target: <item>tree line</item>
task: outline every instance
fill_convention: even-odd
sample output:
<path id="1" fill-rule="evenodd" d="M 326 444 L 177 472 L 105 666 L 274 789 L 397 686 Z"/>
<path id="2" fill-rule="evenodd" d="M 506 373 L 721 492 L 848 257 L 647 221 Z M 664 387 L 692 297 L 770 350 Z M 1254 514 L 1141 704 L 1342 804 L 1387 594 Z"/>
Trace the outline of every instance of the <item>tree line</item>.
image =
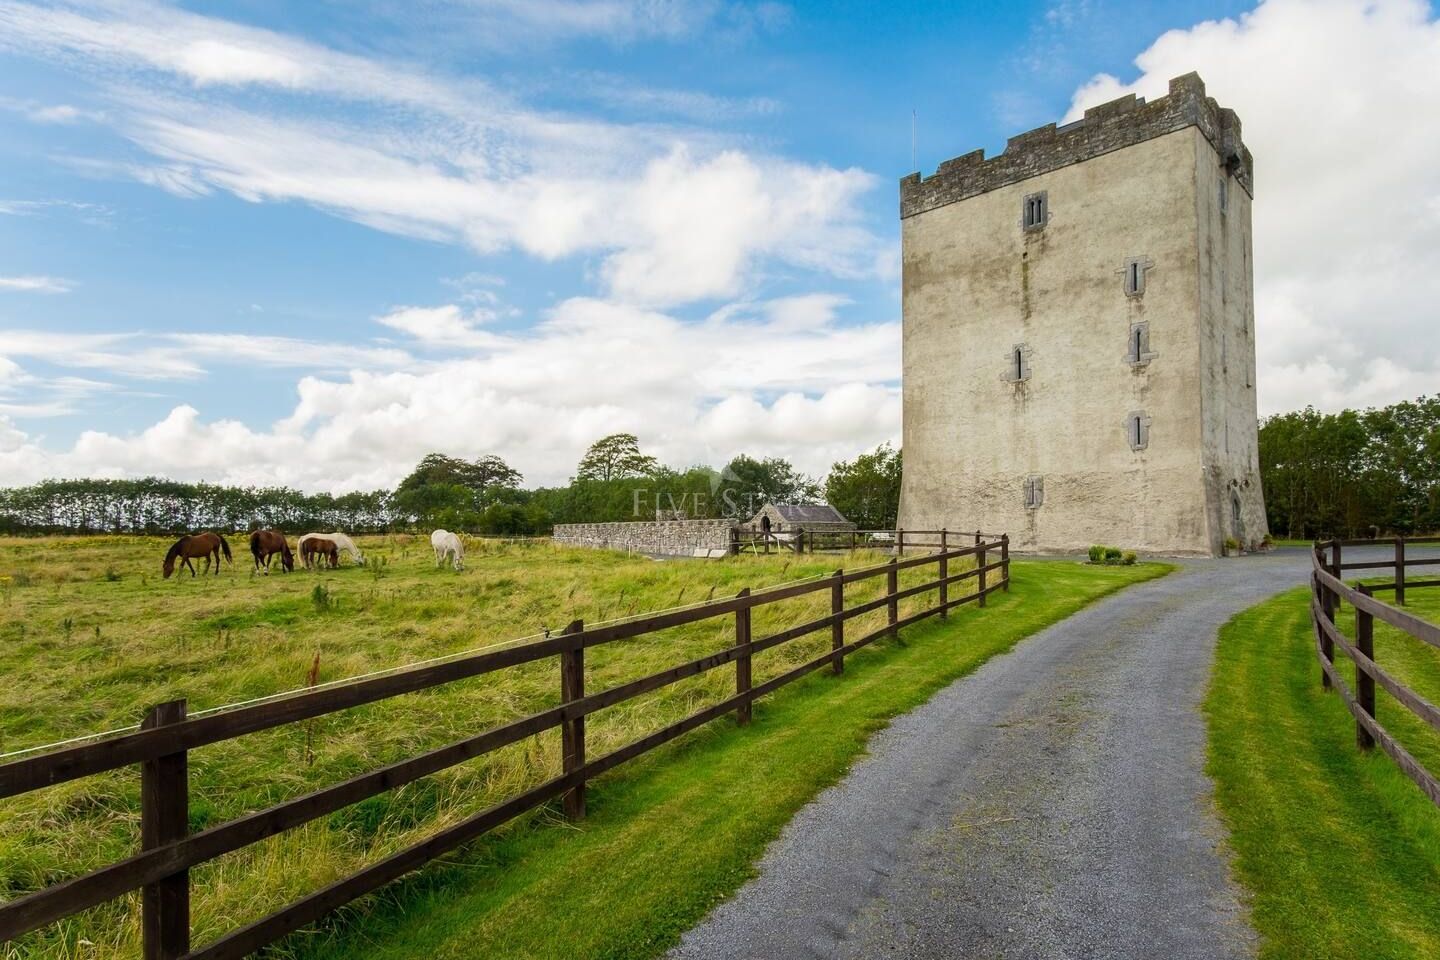
<path id="1" fill-rule="evenodd" d="M 823 483 L 800 472 L 786 459 L 736 456 L 718 470 L 704 465 L 674 470 L 641 451 L 634 434 L 613 434 L 594 443 L 577 464 L 575 475 L 563 486 L 524 488 L 522 475 L 498 456 L 488 455 L 471 460 L 430 453 L 392 490 L 340 495 L 309 494 L 288 487 L 242 487 L 180 482 L 161 478 L 48 480 L 26 487 L 0 489 L 0 533 L 127 533 L 167 535 L 208 528 L 230 531 L 268 527 L 289 531 L 340 529 L 361 534 L 437 527 L 486 535 L 526 536 L 548 533 L 556 523 L 621 521 L 665 517 L 748 519 L 766 503 L 811 503 L 827 500 L 863 528 L 886 529 L 895 527 L 899 495 L 901 453 L 885 446 L 850 461 L 837 462 Z"/>
<path id="2" fill-rule="evenodd" d="M 1271 534 L 1304 539 L 1418 534 L 1440 530 L 1440 397 L 1422 397 L 1384 407 L 1325 414 L 1310 408 L 1262 420 L 1259 433 L 1259 456 Z"/>
<path id="3" fill-rule="evenodd" d="M 0 533 L 127 533 L 170 534 L 210 527 L 229 531 L 257 527 L 375 532 L 437 527 L 491 535 L 547 534 L 557 523 L 621 521 L 669 516 L 746 519 L 766 503 L 829 502 L 863 529 L 893 529 L 897 523 L 902 453 L 887 446 L 835 464 L 823 482 L 805 475 L 784 459 L 737 456 L 722 467 L 669 468 L 641 450 L 634 434 L 613 434 L 594 443 L 578 463 L 574 477 L 562 486 L 525 488 L 522 475 L 497 455 L 468 460 L 433 452 L 393 490 L 336 495 L 306 493 L 286 487 L 237 487 L 154 478 L 49 480 L 26 487 L 0 489 Z M 1440 529 L 1440 397 L 1424 397 L 1383 407 L 1326 414 L 1311 408 L 1263 419 L 1259 432 L 1259 455 L 1270 530 L 1276 535 L 1304 539 L 1432 532 Z"/>

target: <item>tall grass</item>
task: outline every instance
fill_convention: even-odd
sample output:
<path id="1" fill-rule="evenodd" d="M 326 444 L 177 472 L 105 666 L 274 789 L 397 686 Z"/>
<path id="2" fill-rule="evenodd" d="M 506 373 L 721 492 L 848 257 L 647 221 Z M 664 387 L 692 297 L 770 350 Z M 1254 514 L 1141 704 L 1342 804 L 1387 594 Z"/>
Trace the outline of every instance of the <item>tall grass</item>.
<path id="1" fill-rule="evenodd" d="M 0 539 L 0 574 L 16 584 L 0 616 L 0 753 L 133 723 L 154 703 L 185 696 L 192 712 L 557 629 L 573 619 L 607 620 L 882 561 L 878 554 L 662 562 L 540 545 L 474 544 L 464 573 L 434 568 L 427 550 L 411 550 L 409 537 L 373 538 L 362 549 L 383 564 L 383 579 L 360 567 L 253 578 L 239 561 L 217 578 L 154 578 L 166 545 L 162 540 L 111 538 Z M 559 700 L 558 664 L 543 661 L 191 752 L 191 828 L 200 829 L 551 705 Z M 561 770 L 558 733 L 551 731 L 192 870 L 194 940 L 206 941 Z M 133 853 L 138 830 L 138 775 L 129 768 L 9 800 L 0 823 L 0 890 L 12 897 Z M 721 618 L 593 649 L 587 656 L 587 689 L 599 690 L 732 644 L 733 622 Z M 733 673 L 718 669 L 593 716 L 586 731 L 589 750 L 596 757 L 732 693 Z M 5 946 L 5 957 L 130 956 L 138 947 L 136 896 L 94 909 Z M 755 610 L 755 637 L 828 613 L 828 591 Z M 826 633 L 761 654 L 754 667 L 757 683 L 819 654 L 829 643 Z M 883 593 L 884 576 L 846 588 L 851 604 Z M 883 623 L 883 610 L 849 623 L 852 637 Z M 934 578 L 928 567 L 902 571 L 901 588 Z M 902 617 L 931 598 L 902 602 Z"/>

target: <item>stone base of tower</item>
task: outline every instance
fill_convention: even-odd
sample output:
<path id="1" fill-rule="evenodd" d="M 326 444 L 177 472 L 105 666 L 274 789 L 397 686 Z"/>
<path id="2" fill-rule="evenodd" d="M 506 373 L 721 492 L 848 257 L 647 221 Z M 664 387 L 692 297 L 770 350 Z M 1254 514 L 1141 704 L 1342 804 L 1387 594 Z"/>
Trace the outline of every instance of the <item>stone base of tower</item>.
<path id="1" fill-rule="evenodd" d="M 907 463 L 901 498 L 899 524 L 902 529 L 941 529 L 1008 533 L 1012 551 L 1057 555 L 1084 554 L 1092 544 L 1104 544 L 1151 555 L 1208 557 L 1221 555 L 1228 537 L 1250 548 L 1266 536 L 1264 509 L 1258 483 L 1249 486 L 1227 485 L 1214 489 L 1195 469 L 1166 476 L 1149 475 L 1144 478 L 1106 473 L 1047 474 L 1040 506 L 1025 508 L 1024 475 L 961 476 L 933 470 L 913 472 Z M 1237 498 L 1241 526 L 1237 537 L 1233 525 Z"/>

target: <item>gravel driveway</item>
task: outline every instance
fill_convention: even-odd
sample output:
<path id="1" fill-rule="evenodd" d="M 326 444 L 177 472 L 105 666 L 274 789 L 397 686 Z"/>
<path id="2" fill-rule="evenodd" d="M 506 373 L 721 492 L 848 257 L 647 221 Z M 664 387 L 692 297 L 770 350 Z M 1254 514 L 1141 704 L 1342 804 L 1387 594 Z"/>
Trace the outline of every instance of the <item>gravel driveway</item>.
<path id="1" fill-rule="evenodd" d="M 1308 551 L 1290 548 L 1266 556 L 1187 562 L 1173 575 L 1125 589 L 1019 644 L 875 735 L 868 755 L 841 781 L 803 808 L 763 857 L 759 875 L 687 935 L 670 956 L 687 960 L 826 958 L 1227 958 L 1252 956 L 1255 944 L 1237 888 L 1227 875 L 1222 830 L 1212 809 L 1212 785 L 1204 773 L 1205 729 L 1200 710 L 1218 628 L 1235 613 L 1306 579 Z"/>

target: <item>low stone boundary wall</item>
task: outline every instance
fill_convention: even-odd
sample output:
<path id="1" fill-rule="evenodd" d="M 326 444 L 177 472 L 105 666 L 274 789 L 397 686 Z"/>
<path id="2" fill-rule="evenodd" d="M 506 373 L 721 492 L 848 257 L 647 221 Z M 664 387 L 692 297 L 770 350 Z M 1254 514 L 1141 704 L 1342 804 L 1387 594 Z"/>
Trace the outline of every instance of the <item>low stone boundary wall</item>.
<path id="1" fill-rule="evenodd" d="M 569 524 L 559 524 L 554 527 L 553 540 L 558 544 L 629 551 L 658 556 L 724 556 L 730 551 L 732 520 L 652 521 Z"/>

